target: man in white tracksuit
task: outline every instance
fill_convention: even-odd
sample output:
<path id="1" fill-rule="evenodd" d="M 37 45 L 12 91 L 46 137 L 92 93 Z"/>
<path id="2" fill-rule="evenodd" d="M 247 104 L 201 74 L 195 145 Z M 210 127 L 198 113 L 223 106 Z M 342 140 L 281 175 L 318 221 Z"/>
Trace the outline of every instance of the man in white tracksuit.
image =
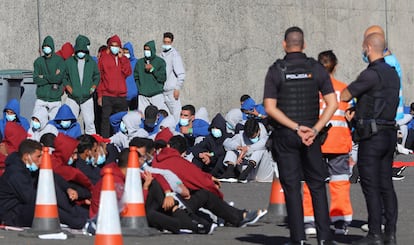
<path id="1" fill-rule="evenodd" d="M 176 49 L 172 45 L 174 39 L 174 35 L 170 32 L 166 32 L 163 36 L 163 43 L 162 48 L 163 52 L 159 55 L 166 61 L 166 69 L 167 79 L 164 85 L 164 93 L 165 102 L 170 112 L 174 117 L 177 123 L 180 117 L 181 106 L 180 95 L 180 90 L 182 87 L 185 77 L 185 71 L 183 63 L 180 55 Z"/>

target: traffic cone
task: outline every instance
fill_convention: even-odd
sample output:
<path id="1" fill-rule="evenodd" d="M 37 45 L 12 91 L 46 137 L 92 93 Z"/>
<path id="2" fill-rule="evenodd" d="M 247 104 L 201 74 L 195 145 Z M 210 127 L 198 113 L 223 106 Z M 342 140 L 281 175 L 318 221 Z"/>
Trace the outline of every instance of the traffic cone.
<path id="1" fill-rule="evenodd" d="M 62 231 L 60 226 L 54 181 L 52 166 L 51 160 L 48 147 L 43 147 L 42 151 L 43 151 L 40 168 L 37 192 L 36 199 L 36 204 L 34 216 L 31 229 L 27 230 L 24 232 L 19 233 L 19 235 L 29 237 L 37 237 L 38 235 L 45 234 L 59 233 Z"/>
<path id="2" fill-rule="evenodd" d="M 278 223 L 285 222 L 287 214 L 286 208 L 285 199 L 282 187 L 278 177 L 274 173 L 270 197 L 267 216 L 262 219 L 263 222 L 268 223 Z"/>
<path id="3" fill-rule="evenodd" d="M 104 175 L 102 185 L 97 223 L 97 227 L 95 239 L 95 245 L 114 245 L 112 244 L 122 245 L 123 241 L 120 224 L 120 220 L 118 211 L 118 207 L 115 189 L 114 181 L 112 173 L 112 169 L 108 168 L 104 168 Z"/>
<path id="4" fill-rule="evenodd" d="M 138 156 L 137 147 L 131 146 L 128 159 L 128 166 L 126 176 L 125 187 L 122 199 L 122 203 L 124 204 L 124 208 L 121 214 L 121 223 L 122 231 L 123 235 L 130 236 L 149 236 L 155 234 L 155 230 L 150 228 L 149 227 L 147 222 L 144 201 L 142 188 L 141 177 L 139 167 L 139 161 Z"/>

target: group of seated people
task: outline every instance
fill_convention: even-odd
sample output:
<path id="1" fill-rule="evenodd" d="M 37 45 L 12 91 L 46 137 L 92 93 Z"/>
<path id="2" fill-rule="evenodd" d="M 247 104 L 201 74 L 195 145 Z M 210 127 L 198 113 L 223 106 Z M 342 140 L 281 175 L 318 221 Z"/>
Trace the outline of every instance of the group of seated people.
<path id="1" fill-rule="evenodd" d="M 112 168 L 120 213 L 123 208 L 122 198 L 128 162 L 129 146 L 136 146 L 138 152 L 147 219 L 150 226 L 175 233 L 185 230 L 201 234 L 210 234 L 218 224 L 229 224 L 240 228 L 256 222 L 268 211 L 238 209 L 225 202 L 220 187 L 220 181 L 237 182 L 246 183 L 249 178 L 254 180 L 259 165 L 266 154 L 266 144 L 268 132 L 262 121 L 267 118 L 262 105 L 256 105 L 253 99 L 248 96 L 242 96 L 241 107 L 230 110 L 224 117 L 219 113 L 209 122 L 206 109 L 196 111 L 193 105 L 183 105 L 179 122 L 175 121 L 173 117 L 151 105 L 147 107 L 143 113 L 136 111 L 121 112 L 113 115 L 110 120 L 114 134 L 109 138 L 104 138 L 98 135 L 81 134 L 81 126 L 67 105 L 62 105 L 54 119 L 47 121 L 47 111 L 34 111 L 30 123 L 19 114 L 18 101 L 13 100 L 4 108 L 4 117 L 0 125 L 1 140 L 0 147 L 0 165 L 1 169 L 0 186 L 0 219 L 3 224 L 14 226 L 31 226 L 34 214 L 38 176 L 43 145 L 49 147 L 53 167 L 56 196 L 60 222 L 74 229 L 88 228 L 89 232 L 98 215 L 103 172 L 105 168 Z M 201 213 L 200 208 L 209 210 L 208 215 Z"/>

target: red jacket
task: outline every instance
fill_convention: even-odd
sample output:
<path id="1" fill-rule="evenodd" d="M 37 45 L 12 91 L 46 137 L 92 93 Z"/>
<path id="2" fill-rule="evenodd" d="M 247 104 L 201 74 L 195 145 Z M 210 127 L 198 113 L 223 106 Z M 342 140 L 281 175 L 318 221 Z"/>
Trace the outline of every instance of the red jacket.
<path id="1" fill-rule="evenodd" d="M 17 152 L 19 146 L 21 142 L 27 138 L 27 133 L 24 128 L 17 123 L 13 122 L 8 122 L 5 127 L 4 134 L 5 132 L 4 138 L 1 144 L 5 144 L 4 145 L 7 151 L 8 156 L 9 155 L 14 152 Z M 0 176 L 3 174 L 5 166 L 5 160 L 7 156 L 1 153 L 0 154 Z"/>
<path id="2" fill-rule="evenodd" d="M 124 56 L 120 58 L 116 55 L 112 54 L 109 48 L 106 51 L 102 52 L 101 56 L 99 59 L 98 66 L 100 73 L 101 77 L 100 82 L 97 88 L 98 97 L 106 96 L 115 97 L 124 97 L 127 95 L 126 78 L 132 74 L 132 71 L 129 59 Z M 120 38 L 116 35 L 110 38 L 109 43 L 113 41 L 117 42 L 121 45 Z"/>
<path id="3" fill-rule="evenodd" d="M 68 182 L 74 182 L 86 188 L 90 191 L 92 191 L 93 185 L 92 183 L 86 175 L 78 169 L 67 164 L 69 159 L 77 146 L 78 146 L 78 141 L 69 136 L 59 133 L 54 142 L 55 150 L 51 155 L 51 159 L 54 173 L 58 174 Z"/>
<path id="4" fill-rule="evenodd" d="M 171 170 L 173 172 L 182 180 L 184 185 L 190 189 L 193 190 L 205 189 L 215 194 L 221 198 L 223 198 L 223 194 L 216 186 L 212 179 L 212 175 L 204 172 L 192 163 L 183 158 L 176 149 L 165 147 L 153 160 L 152 165 L 154 168 L 167 169 Z"/>

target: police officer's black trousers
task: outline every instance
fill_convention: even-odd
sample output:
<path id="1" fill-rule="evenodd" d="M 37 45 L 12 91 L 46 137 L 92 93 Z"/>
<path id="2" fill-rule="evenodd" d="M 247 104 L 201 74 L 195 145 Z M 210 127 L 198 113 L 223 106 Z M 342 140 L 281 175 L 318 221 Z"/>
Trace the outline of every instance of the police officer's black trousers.
<path id="1" fill-rule="evenodd" d="M 318 240 L 332 240 L 330 228 L 330 222 L 325 180 L 329 175 L 327 166 L 323 161 L 318 137 L 313 144 L 308 147 L 302 144 L 300 137 L 293 130 L 286 128 L 280 128 L 273 131 L 272 135 L 273 139 L 272 152 L 274 159 L 278 163 L 279 176 L 284 192 L 288 216 L 288 223 L 290 230 L 290 238 L 292 242 L 297 242 L 306 238 L 304 230 L 304 219 L 302 203 L 301 185 L 301 181 L 305 180 L 311 192 L 312 200 L 314 209 L 315 223 L 317 231 Z"/>
<path id="2" fill-rule="evenodd" d="M 397 198 L 394 189 L 392 179 L 392 172 L 393 154 L 395 149 L 397 138 L 397 134 L 395 129 L 383 129 L 370 138 L 359 143 L 358 156 L 358 161 L 357 165 L 359 171 L 362 189 L 365 197 L 368 213 L 368 218 L 369 232 L 373 234 L 381 234 L 381 226 L 382 208 L 385 208 L 386 229 L 385 231 L 390 233 L 396 231 L 396 225 L 398 214 L 398 209 Z"/>

